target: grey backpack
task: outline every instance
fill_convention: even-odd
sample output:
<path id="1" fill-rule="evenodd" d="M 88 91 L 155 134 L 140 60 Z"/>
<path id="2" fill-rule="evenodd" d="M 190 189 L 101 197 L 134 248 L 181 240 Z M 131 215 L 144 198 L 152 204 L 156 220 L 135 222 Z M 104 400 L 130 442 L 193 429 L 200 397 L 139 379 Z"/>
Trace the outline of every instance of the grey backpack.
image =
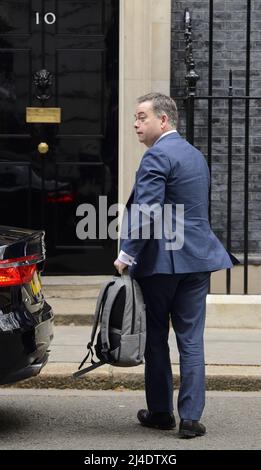
<path id="1" fill-rule="evenodd" d="M 87 346 L 88 352 L 79 367 L 79 370 L 72 375 L 78 377 L 106 363 L 122 367 L 127 367 L 139 365 L 143 360 L 146 336 L 146 324 L 145 307 L 141 290 L 137 282 L 128 275 L 124 273 L 121 277 L 113 277 L 111 281 L 106 282 L 101 289 L 97 301 L 92 332 L 90 341 Z M 91 366 L 80 370 L 89 357 L 91 354 Z M 94 362 L 94 355 L 93 344 L 99 362 Z M 95 343 L 95 336 L 99 327 L 99 331 Z"/>

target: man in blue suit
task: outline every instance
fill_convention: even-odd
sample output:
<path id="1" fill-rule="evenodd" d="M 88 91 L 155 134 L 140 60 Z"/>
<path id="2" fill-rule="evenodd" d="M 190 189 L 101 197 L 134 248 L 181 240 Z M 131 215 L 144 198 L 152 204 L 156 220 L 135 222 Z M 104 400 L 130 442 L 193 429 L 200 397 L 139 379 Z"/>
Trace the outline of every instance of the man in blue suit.
<path id="1" fill-rule="evenodd" d="M 180 386 L 178 398 L 178 411 L 180 418 L 179 432 L 182 437 L 196 437 L 206 433 L 206 427 L 199 421 L 205 405 L 205 378 L 204 345 L 203 339 L 206 307 L 206 298 L 209 286 L 210 273 L 217 270 L 231 268 L 233 264 L 232 259 L 210 228 L 208 217 L 208 199 L 210 179 L 207 163 L 201 152 L 184 140 L 177 131 L 178 114 L 175 102 L 168 96 L 158 93 L 151 93 L 138 98 L 134 126 L 140 142 L 144 143 L 148 148 L 143 157 L 137 172 L 134 187 L 126 206 L 128 218 L 127 228 L 121 236 L 121 250 L 114 264 L 119 273 L 130 265 L 130 273 L 140 284 L 146 305 L 147 327 L 147 335 L 145 357 L 145 381 L 146 397 L 148 409 L 139 411 L 137 417 L 142 425 L 164 429 L 172 429 L 176 426 L 173 411 L 173 383 L 168 343 L 169 325 L 170 317 L 175 332 L 180 358 Z"/>

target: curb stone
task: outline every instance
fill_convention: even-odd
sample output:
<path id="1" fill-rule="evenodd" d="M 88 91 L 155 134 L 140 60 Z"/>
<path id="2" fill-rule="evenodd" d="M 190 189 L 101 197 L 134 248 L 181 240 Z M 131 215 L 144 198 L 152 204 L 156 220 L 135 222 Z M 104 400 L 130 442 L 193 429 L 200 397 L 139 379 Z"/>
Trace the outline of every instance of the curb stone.
<path id="1" fill-rule="evenodd" d="M 30 388 L 39 389 L 71 389 L 80 390 L 84 389 L 95 390 L 113 390 L 117 389 L 140 390 L 144 390 L 144 378 L 137 374 L 129 374 L 125 377 L 123 373 L 118 376 L 107 378 L 98 374 L 91 377 L 86 377 L 79 379 L 62 375 L 60 376 L 52 375 L 40 376 L 20 382 L 15 384 L 0 386 L 3 388 L 21 388 L 26 389 Z M 210 377 L 206 376 L 206 391 L 261 391 L 261 378 L 253 376 L 246 377 L 242 376 L 233 377 L 227 376 L 222 376 Z M 174 376 L 175 389 L 178 388 L 179 382 L 178 376 Z"/>

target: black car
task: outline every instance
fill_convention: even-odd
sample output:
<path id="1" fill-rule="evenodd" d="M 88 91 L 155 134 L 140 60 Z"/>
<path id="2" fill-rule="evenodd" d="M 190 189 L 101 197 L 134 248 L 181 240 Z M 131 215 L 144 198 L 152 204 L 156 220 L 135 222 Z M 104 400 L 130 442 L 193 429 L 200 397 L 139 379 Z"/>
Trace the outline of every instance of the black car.
<path id="1" fill-rule="evenodd" d="M 8 384 L 37 375 L 48 360 L 48 349 L 53 336 L 53 313 L 51 308 L 45 300 L 42 292 L 40 275 L 44 265 L 45 255 L 44 232 L 20 228 L 14 228 L 0 225 L 0 385 Z"/>

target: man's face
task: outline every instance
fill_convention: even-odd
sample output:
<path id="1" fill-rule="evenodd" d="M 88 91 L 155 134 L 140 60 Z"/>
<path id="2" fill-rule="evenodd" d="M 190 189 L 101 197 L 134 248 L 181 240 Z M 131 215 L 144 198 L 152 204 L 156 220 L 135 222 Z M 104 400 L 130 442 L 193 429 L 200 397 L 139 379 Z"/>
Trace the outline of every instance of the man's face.
<path id="1" fill-rule="evenodd" d="M 160 136 L 165 132 L 164 128 L 164 124 L 165 116 L 160 118 L 155 115 L 152 108 L 152 101 L 147 101 L 139 104 L 136 109 L 134 127 L 138 136 L 140 142 L 145 144 L 147 147 L 151 147 Z"/>

